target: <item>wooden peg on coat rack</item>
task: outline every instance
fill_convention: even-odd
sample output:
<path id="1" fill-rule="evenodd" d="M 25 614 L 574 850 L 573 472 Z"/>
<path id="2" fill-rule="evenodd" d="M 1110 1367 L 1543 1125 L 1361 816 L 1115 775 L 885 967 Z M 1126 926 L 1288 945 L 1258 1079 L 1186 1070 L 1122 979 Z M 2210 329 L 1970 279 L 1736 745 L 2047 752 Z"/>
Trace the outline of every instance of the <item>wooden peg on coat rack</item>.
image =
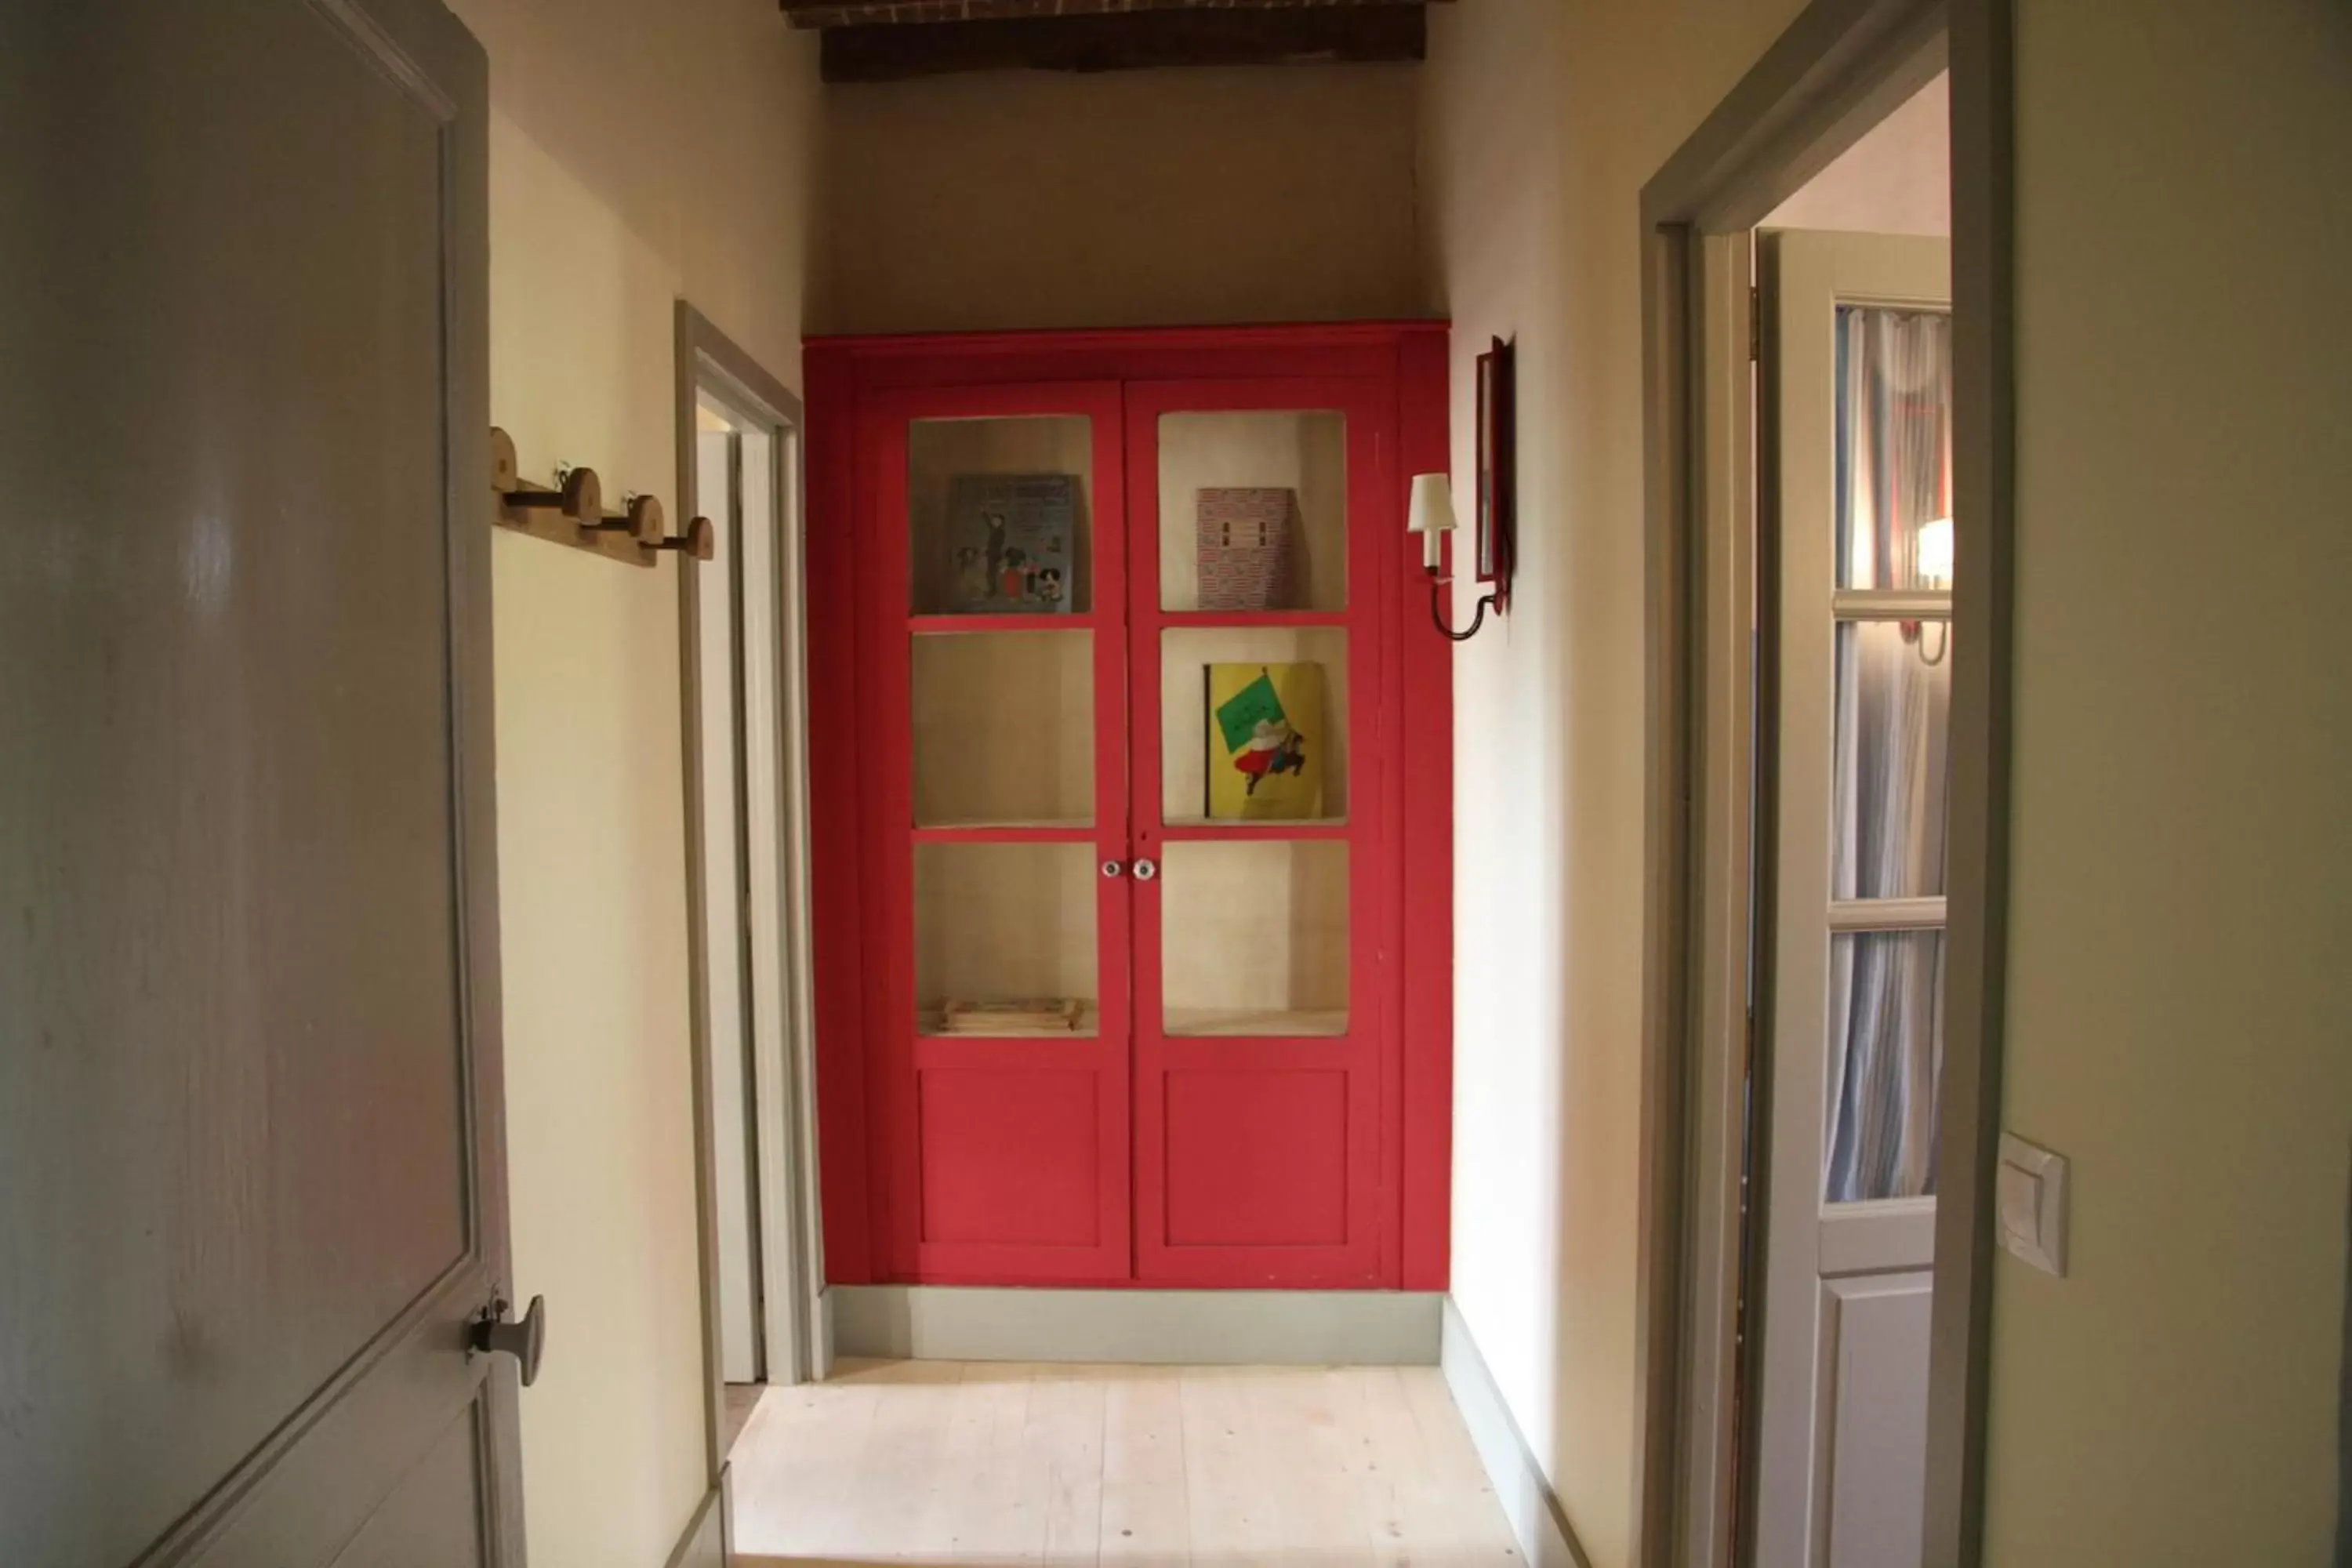
<path id="1" fill-rule="evenodd" d="M 601 482 L 593 470 L 583 467 L 561 469 L 557 489 L 545 489 L 519 482 L 505 493 L 504 506 L 511 510 L 552 512 L 579 526 L 593 527 L 603 515 Z"/>
<path id="2" fill-rule="evenodd" d="M 629 496 L 621 514 L 609 516 L 604 511 L 601 481 L 593 470 L 585 467 L 560 468 L 553 489 L 523 482 L 513 440 L 501 428 L 491 428 L 491 484 L 497 499 L 495 520 L 499 525 L 547 541 L 585 550 L 625 563 L 650 568 L 666 531 L 666 515 L 657 498 L 648 495 Z"/>
<path id="3" fill-rule="evenodd" d="M 599 532 L 624 534 L 642 546 L 657 547 L 666 535 L 666 514 L 657 498 L 648 495 L 626 497 L 622 514 L 604 516 L 597 521 L 582 524 L 583 528 Z"/>
<path id="4" fill-rule="evenodd" d="M 691 519 L 681 534 L 663 539 L 650 547 L 656 550 L 681 552 L 690 559 L 697 561 L 710 561 L 716 556 L 716 528 L 708 517 L 698 516 Z"/>

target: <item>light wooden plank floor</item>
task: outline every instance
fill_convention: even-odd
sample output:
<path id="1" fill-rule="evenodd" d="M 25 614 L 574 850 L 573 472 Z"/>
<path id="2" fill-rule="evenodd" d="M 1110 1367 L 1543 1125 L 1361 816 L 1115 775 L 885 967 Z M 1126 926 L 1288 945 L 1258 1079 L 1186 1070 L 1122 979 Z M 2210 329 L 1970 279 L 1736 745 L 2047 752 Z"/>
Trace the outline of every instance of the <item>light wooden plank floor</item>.
<path id="1" fill-rule="evenodd" d="M 722 1425 L 722 1454 L 730 1453 L 750 1418 L 764 1389 L 763 1384 L 730 1383 L 723 1385 Z"/>
<path id="2" fill-rule="evenodd" d="M 1221 1368 L 923 1363 L 845 1363 L 827 1384 L 766 1390 L 731 1452 L 738 1563 L 746 1568 L 906 1563 L 945 1564 L 1113 1564 L 1119 1568 L 1236 1568 L 1243 1564 L 1453 1568 L 1517 1563 L 1520 1556 L 1440 1374 L 1434 1368 Z"/>

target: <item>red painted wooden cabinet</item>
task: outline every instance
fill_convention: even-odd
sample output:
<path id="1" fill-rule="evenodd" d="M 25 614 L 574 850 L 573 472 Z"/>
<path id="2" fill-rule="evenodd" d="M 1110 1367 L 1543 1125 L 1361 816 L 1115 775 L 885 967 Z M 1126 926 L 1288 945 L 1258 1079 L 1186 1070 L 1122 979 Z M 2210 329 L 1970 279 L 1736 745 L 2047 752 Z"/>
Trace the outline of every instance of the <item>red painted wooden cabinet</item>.
<path id="1" fill-rule="evenodd" d="M 1445 1282 L 1450 1106 L 1451 697 L 1447 647 L 1429 624 L 1427 584 L 1404 524 L 1409 476 L 1447 468 L 1445 328 L 1414 324 L 814 341 L 807 351 L 810 654 L 819 1113 L 827 1279 L 834 1282 L 1441 1289 Z"/>

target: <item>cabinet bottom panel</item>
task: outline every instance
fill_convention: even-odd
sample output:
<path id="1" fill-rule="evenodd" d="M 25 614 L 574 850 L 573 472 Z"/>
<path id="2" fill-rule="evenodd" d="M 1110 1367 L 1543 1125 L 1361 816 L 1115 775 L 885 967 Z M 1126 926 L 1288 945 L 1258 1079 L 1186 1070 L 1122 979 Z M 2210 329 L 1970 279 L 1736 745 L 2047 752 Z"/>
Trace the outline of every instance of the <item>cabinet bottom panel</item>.
<path id="1" fill-rule="evenodd" d="M 914 1231 L 901 1262 L 911 1276 L 1097 1281 L 1126 1278 L 1130 1251 L 1125 1108 L 1097 1070 L 1067 1068 L 932 1067 L 917 1074 Z"/>

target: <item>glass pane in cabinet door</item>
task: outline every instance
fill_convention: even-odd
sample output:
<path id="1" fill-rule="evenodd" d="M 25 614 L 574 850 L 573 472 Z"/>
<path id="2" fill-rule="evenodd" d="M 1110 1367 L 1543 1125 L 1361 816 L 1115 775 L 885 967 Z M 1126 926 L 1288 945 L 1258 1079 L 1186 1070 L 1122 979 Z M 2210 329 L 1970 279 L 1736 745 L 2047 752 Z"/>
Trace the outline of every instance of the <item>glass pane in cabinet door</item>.
<path id="1" fill-rule="evenodd" d="M 916 420 L 908 429 L 909 573 L 913 612 L 919 615 L 1021 615 L 1087 613 L 1091 607 L 1092 430 L 1089 418 L 1073 416 Z"/>
<path id="2" fill-rule="evenodd" d="M 1334 411 L 1248 412 L 1164 414 L 1159 426 L 1160 574 L 1161 606 L 1168 611 L 1339 611 L 1347 608 L 1347 433 L 1345 415 Z"/>
<path id="3" fill-rule="evenodd" d="M 1952 429 L 1952 342 L 1950 316 L 1943 310 L 1841 306 L 1836 321 L 1836 546 L 1838 587 L 1863 590 L 1948 590 L 1953 582 Z"/>
<path id="4" fill-rule="evenodd" d="M 1829 992 L 1829 1143 L 1825 1155 L 1825 1197 L 1832 1204 L 1933 1195 L 1937 1128 L 1937 1087 L 1942 1054 L 1943 933 L 1931 931 L 1836 933 L 1832 938 Z"/>
<path id="5" fill-rule="evenodd" d="M 1162 813 L 1170 824 L 1335 824 L 1346 821 L 1349 797 L 1349 633 L 1331 627 L 1185 627 L 1161 633 Z"/>
<path id="6" fill-rule="evenodd" d="M 1097 923 L 1098 870 L 1091 844 L 957 844 L 915 846 L 916 1007 L 918 1029 L 925 1035 L 1094 1035 L 1099 997 Z"/>
<path id="7" fill-rule="evenodd" d="M 1343 1035 L 1348 1028 L 1349 977 L 1349 846 L 1337 840 L 1179 841 L 1162 846 L 1162 967 L 1164 1029 L 1171 1036 L 1313 1037 Z"/>
<path id="8" fill-rule="evenodd" d="M 925 633 L 914 637 L 912 652 L 913 802 L 917 826 L 1088 826 L 1093 821 L 1095 742 L 1092 632 L 1079 631 Z"/>
<path id="9" fill-rule="evenodd" d="M 1839 900 L 1931 897 L 1944 894 L 1950 685 L 1950 625 L 1933 622 L 1852 622 L 1837 627 L 1835 743 L 1832 769 L 1832 898 Z"/>

